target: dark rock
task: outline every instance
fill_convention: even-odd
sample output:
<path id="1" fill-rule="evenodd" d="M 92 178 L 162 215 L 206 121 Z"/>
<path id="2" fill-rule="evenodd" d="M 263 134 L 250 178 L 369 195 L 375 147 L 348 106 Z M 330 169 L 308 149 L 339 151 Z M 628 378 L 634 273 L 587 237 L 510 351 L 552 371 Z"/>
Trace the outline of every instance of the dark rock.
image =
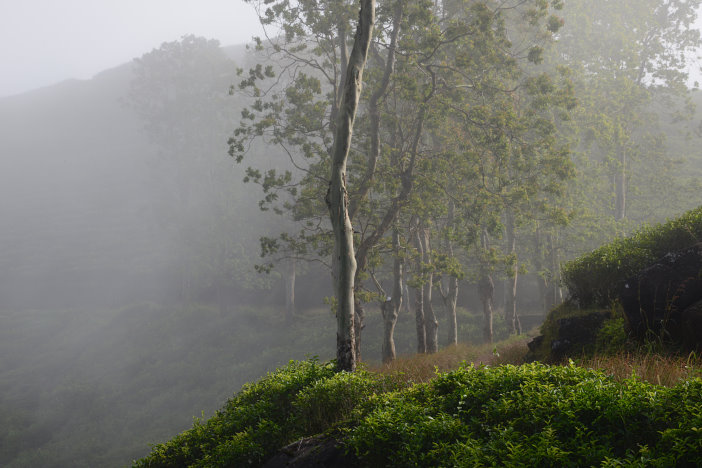
<path id="1" fill-rule="evenodd" d="M 350 468 L 358 466 L 358 461 L 354 456 L 346 454 L 344 449 L 339 442 L 333 437 L 321 435 L 317 435 L 299 440 L 283 448 L 263 465 L 263 468 L 301 468 L 305 467 L 316 468 Z"/>
<path id="2" fill-rule="evenodd" d="M 702 350 L 702 300 L 701 300 L 686 308 L 681 315 L 681 326 L 680 335 L 684 346 L 689 349 L 693 349 Z"/>
<path id="3" fill-rule="evenodd" d="M 532 353 L 536 351 L 542 343 L 544 339 L 544 335 L 540 335 L 533 338 L 530 342 L 526 343 L 528 348 Z"/>
<path id="4" fill-rule="evenodd" d="M 684 310 L 702 299 L 702 242 L 684 250 L 669 253 L 652 265 L 625 281 L 620 293 L 620 298 L 631 332 L 639 338 L 645 338 L 649 333 L 678 342 L 683 342 L 682 314 Z"/>
<path id="5" fill-rule="evenodd" d="M 551 353 L 554 358 L 561 358 L 569 354 L 582 352 L 584 348 L 595 344 L 597 334 L 606 319 L 610 317 L 610 311 L 595 311 L 585 314 L 572 317 L 566 317 L 557 320 L 557 331 L 556 338 L 551 341 Z"/>

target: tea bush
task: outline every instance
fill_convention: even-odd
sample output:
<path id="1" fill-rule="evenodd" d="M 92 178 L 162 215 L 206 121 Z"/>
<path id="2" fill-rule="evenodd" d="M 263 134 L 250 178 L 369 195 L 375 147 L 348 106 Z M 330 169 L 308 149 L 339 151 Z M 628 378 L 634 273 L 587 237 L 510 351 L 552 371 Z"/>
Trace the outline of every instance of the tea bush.
<path id="1" fill-rule="evenodd" d="M 641 228 L 629 237 L 617 239 L 591 252 L 565 264 L 562 270 L 562 278 L 572 298 L 578 301 L 581 307 L 607 307 L 616 297 L 625 280 L 670 252 L 684 249 L 702 240 L 702 206 L 687 212 L 677 219 L 670 220 L 665 223 Z"/>
<path id="2" fill-rule="evenodd" d="M 348 446 L 362 461 L 364 466 L 429 466 L 444 467 L 467 466 L 640 466 L 700 466 L 702 462 L 702 380 L 696 379 L 669 389 L 648 384 L 632 379 L 619 383 L 602 373 L 573 366 L 551 367 L 540 364 L 530 364 L 517 367 L 482 368 L 464 367 L 456 371 L 440 375 L 433 381 L 402 392 L 391 393 L 375 397 L 373 407 L 359 418 L 358 425 L 349 431 Z"/>
<path id="3" fill-rule="evenodd" d="M 269 374 L 258 382 L 245 385 L 237 395 L 228 401 L 224 408 L 206 422 L 196 421 L 192 429 L 182 433 L 166 443 L 153 446 L 152 454 L 134 463 L 135 467 L 216 466 L 256 466 L 274 451 L 300 436 L 301 431 L 293 425 L 294 400 L 301 391 L 317 382 L 335 376 L 333 364 L 321 364 L 315 360 L 298 362 L 291 361 L 289 365 Z"/>
<path id="4" fill-rule="evenodd" d="M 430 382 L 403 387 L 369 372 L 337 373 L 332 365 L 311 361 L 295 362 L 246 387 L 215 416 L 166 443 L 155 446 L 149 456 L 134 463 L 138 467 L 169 467 L 260 466 L 282 447 L 301 438 L 332 430 L 350 454 L 357 458 L 359 466 L 438 467 L 497 466 L 702 466 L 702 379 L 692 378 L 668 389 L 632 378 L 620 382 L 603 373 L 574 366 L 549 366 L 535 363 L 518 366 L 508 365 L 494 368 L 465 365 L 455 371 L 439 374 Z"/>

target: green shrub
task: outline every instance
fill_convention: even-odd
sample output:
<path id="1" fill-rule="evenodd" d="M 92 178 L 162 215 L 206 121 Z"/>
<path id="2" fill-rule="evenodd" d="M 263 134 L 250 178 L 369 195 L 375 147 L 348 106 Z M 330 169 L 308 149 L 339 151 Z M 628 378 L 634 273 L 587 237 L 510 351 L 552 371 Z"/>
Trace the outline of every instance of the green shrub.
<path id="1" fill-rule="evenodd" d="M 315 360 L 298 362 L 292 361 L 286 366 L 268 375 L 254 384 L 248 384 L 213 417 L 204 423 L 196 422 L 193 428 L 180 434 L 168 442 L 154 446 L 150 455 L 134 463 L 135 467 L 216 466 L 256 466 L 277 449 L 296 439 L 301 432 L 293 423 L 293 402 L 300 391 L 318 381 L 332 377 L 336 372 L 333 364 L 321 364 Z"/>
<path id="2" fill-rule="evenodd" d="M 543 337 L 539 345 L 527 354 L 527 361 L 536 361 L 551 363 L 562 361 L 562 357 L 556 358 L 551 355 L 551 345 L 553 341 L 559 339 L 559 320 L 566 318 L 572 318 L 587 315 L 593 313 L 602 313 L 611 314 L 611 318 L 607 318 L 597 332 L 594 342 L 573 350 L 573 354 L 580 355 L 589 355 L 595 352 L 613 353 L 627 349 L 628 342 L 621 311 L 615 308 L 610 309 L 590 308 L 579 308 L 570 301 L 561 304 L 550 311 L 546 317 L 540 328 L 540 332 Z"/>
<path id="3" fill-rule="evenodd" d="M 207 422 L 199 422 L 169 442 L 155 446 L 152 454 L 134 464 L 139 467 L 175 467 L 260 466 L 282 447 L 294 441 L 331 429 L 362 466 L 440 467 L 485 466 L 702 466 L 702 379 L 691 379 L 671 388 L 648 384 L 633 378 L 620 382 L 603 373 L 578 367 L 535 364 L 491 368 L 466 366 L 452 372 L 439 374 L 432 381 L 400 389 L 368 372 L 336 373 L 333 365 L 313 361 L 294 362 L 244 389 L 227 403 L 226 407 Z"/>
<path id="4" fill-rule="evenodd" d="M 256 383 L 247 385 L 212 418 L 204 423 L 196 421 L 192 429 L 184 432 L 165 444 L 156 445 L 149 456 L 136 462 L 135 467 L 176 467 L 257 466 L 270 457 L 280 448 L 303 437 L 323 432 L 350 415 L 354 408 L 365 401 L 377 391 L 388 388 L 389 382 L 365 371 L 337 373 L 333 363 L 321 364 L 315 359 L 299 362 L 291 361 L 288 365 L 268 375 Z"/>
<path id="5" fill-rule="evenodd" d="M 349 434 L 348 447 L 368 466 L 591 466 L 639 463 L 654 466 L 698 466 L 702 461 L 700 426 L 702 411 L 702 382 L 698 379 L 670 389 L 631 380 L 619 383 L 599 372 L 571 366 L 551 367 L 540 364 L 477 369 L 469 367 L 438 376 L 433 382 L 405 391 L 376 397 L 374 407 L 361 417 Z"/>
<path id="6" fill-rule="evenodd" d="M 630 350 L 631 344 L 625 325 L 625 320 L 623 316 L 619 315 L 605 321 L 602 326 L 597 335 L 595 347 L 598 354 L 610 355 Z"/>
<path id="7" fill-rule="evenodd" d="M 324 431 L 336 423 L 349 417 L 352 411 L 359 403 L 364 401 L 381 389 L 381 383 L 374 378 L 372 374 L 364 371 L 358 371 L 354 373 L 338 373 L 327 379 L 317 381 L 300 391 L 293 404 L 299 426 L 308 434 L 316 434 Z"/>
<path id="8" fill-rule="evenodd" d="M 663 256 L 667 253 L 689 247 L 702 239 L 702 206 L 684 214 L 678 218 L 659 225 L 643 227 L 629 237 L 617 239 L 591 252 L 565 264 L 562 271 L 562 278 L 572 298 L 578 301 L 581 307 L 608 307 L 616 297 L 625 280 Z"/>

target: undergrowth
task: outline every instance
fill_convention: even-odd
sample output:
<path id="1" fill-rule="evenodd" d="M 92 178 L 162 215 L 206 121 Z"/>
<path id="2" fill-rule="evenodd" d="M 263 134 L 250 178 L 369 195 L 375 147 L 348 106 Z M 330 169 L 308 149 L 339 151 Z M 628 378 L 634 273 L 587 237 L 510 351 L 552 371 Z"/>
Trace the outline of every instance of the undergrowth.
<path id="1" fill-rule="evenodd" d="M 194 467 L 260 466 L 286 444 L 323 432 L 338 439 L 349 455 L 356 458 L 358 466 L 593 466 L 702 466 L 702 382 L 697 371 L 679 376 L 687 380 L 666 381 L 667 387 L 643 380 L 637 371 L 634 377 L 585 367 L 606 364 L 604 360 L 550 367 L 539 363 L 491 366 L 463 364 L 448 372 L 434 371 L 430 380 L 422 364 L 419 374 L 408 379 L 409 367 L 400 365 L 375 372 L 361 370 L 354 373 L 336 372 L 333 364 L 311 360 L 292 363 L 243 388 L 209 421 L 197 421 L 192 428 L 166 443 L 154 446 L 151 455 L 135 462 L 135 467 Z M 455 349 L 447 351 L 446 363 L 462 354 Z M 658 379 L 668 365 L 679 365 L 660 360 Z M 691 355 L 687 366 L 699 370 L 699 362 Z M 500 345 L 491 356 L 498 360 Z"/>
<path id="2" fill-rule="evenodd" d="M 618 297 L 618 292 L 626 279 L 657 260 L 667 253 L 688 248 L 702 239 L 702 206 L 685 213 L 681 216 L 661 224 L 642 227 L 629 237 L 619 238 L 598 248 L 591 252 L 565 264 L 562 270 L 562 277 L 571 297 L 583 307 L 608 307 L 611 301 Z"/>
<path id="3" fill-rule="evenodd" d="M 527 351 L 527 335 L 515 335 L 496 344 L 473 345 L 461 343 L 447 347 L 434 354 L 418 354 L 400 357 L 390 363 L 370 368 L 371 371 L 392 377 L 396 380 L 413 383 L 426 382 L 435 377 L 437 372 L 444 372 L 456 369 L 461 365 L 467 362 L 471 362 L 480 365 L 520 364 L 524 362 L 524 357 Z"/>

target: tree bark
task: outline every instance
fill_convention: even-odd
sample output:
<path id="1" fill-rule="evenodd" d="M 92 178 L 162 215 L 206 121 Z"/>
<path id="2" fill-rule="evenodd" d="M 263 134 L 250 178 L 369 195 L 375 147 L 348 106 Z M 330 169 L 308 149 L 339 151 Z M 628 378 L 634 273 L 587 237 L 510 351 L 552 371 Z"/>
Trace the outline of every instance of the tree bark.
<path id="1" fill-rule="evenodd" d="M 487 265 L 483 265 L 482 268 L 481 278 L 478 284 L 478 292 L 483 308 L 484 321 L 483 324 L 483 338 L 486 343 L 493 343 L 493 307 L 492 307 L 494 291 L 494 283 Z M 488 235 L 485 229 L 481 234 L 481 242 L 483 250 L 488 248 Z"/>
<path id="2" fill-rule="evenodd" d="M 396 357 L 396 352 L 394 340 L 394 331 L 403 301 L 402 293 L 403 287 L 403 269 L 402 260 L 399 254 L 400 246 L 398 230 L 396 226 L 393 230 L 393 251 L 394 255 L 393 268 L 393 285 L 392 296 L 386 299 L 381 308 L 383 317 L 384 327 L 382 350 L 382 362 L 387 363 L 393 361 Z"/>
<path id="3" fill-rule="evenodd" d="M 559 271 L 560 269 L 556 238 L 556 234 L 547 234 L 547 240 L 549 251 L 549 257 L 548 257 L 551 274 L 549 285 L 549 299 L 550 305 L 549 310 L 562 302 L 562 291 L 559 284 Z"/>
<path id="4" fill-rule="evenodd" d="M 418 285 L 415 290 L 415 316 L 417 339 L 417 353 L 424 354 L 427 350 L 425 321 L 424 310 L 424 289 L 423 285 Z M 421 276 L 422 272 L 423 246 L 421 238 L 419 222 L 414 219 L 413 240 L 417 252 L 415 265 L 417 275 Z"/>
<path id="5" fill-rule="evenodd" d="M 484 317 L 483 326 L 483 338 L 485 342 L 492 343 L 493 339 L 493 316 L 492 301 L 494 290 L 494 284 L 491 275 L 485 273 L 478 284 L 478 292 L 482 304 Z"/>
<path id="6" fill-rule="evenodd" d="M 446 295 L 442 294 L 442 298 L 447 318 L 448 327 L 447 342 L 448 346 L 458 344 L 457 327 L 457 316 L 456 311 L 458 291 L 458 278 L 452 276 L 447 279 Z"/>
<path id="7" fill-rule="evenodd" d="M 424 292 L 422 296 L 423 304 L 424 321 L 426 345 L 426 353 L 430 354 L 438 352 L 438 321 L 434 312 L 432 304 L 433 278 L 433 273 L 429 272 L 425 282 L 422 287 Z M 420 240 L 422 244 L 423 262 L 425 266 L 430 265 L 432 261 L 431 256 L 430 233 L 428 228 L 422 226 Z"/>
<path id="8" fill-rule="evenodd" d="M 360 186 L 353 195 L 350 206 L 350 213 L 351 219 L 353 219 L 361 203 L 366 196 L 370 189 L 375 175 L 378 160 L 380 153 L 380 105 L 381 99 L 386 95 L 390 82 L 390 80 L 395 68 L 397 43 L 400 31 L 402 21 L 405 2 L 401 1 L 396 3 L 393 15 L 393 28 L 390 37 L 390 42 L 382 79 L 379 86 L 371 95 L 368 104 L 368 113 L 370 124 L 370 148 L 368 156 L 368 164 L 364 176 L 361 180 Z"/>
<path id="9" fill-rule="evenodd" d="M 616 194 L 615 207 L 615 220 L 620 221 L 626 218 L 626 190 L 627 192 L 626 181 L 627 163 L 625 151 L 620 149 L 619 156 L 619 164 L 615 176 L 615 190 Z"/>
<path id="10" fill-rule="evenodd" d="M 375 0 L 361 0 L 358 25 L 352 50 L 346 71 L 343 94 L 335 131 L 329 187 L 325 200 L 329 211 L 334 239 L 334 250 L 332 262 L 332 271 L 337 309 L 337 368 L 346 371 L 354 371 L 356 367 L 356 345 L 354 325 L 354 278 L 356 271 L 356 262 L 353 243 L 353 231 L 348 210 L 348 192 L 346 184 L 346 167 L 353 131 L 353 126 L 362 87 L 362 76 L 369 48 L 375 16 Z"/>
<path id="11" fill-rule="evenodd" d="M 285 318 L 287 322 L 291 322 L 295 314 L 295 293 L 296 271 L 296 259 L 292 259 L 288 261 L 284 282 L 285 280 Z"/>
<path id="12" fill-rule="evenodd" d="M 455 276 L 449 276 L 445 281 L 447 286 L 444 286 L 444 278 L 439 285 L 439 289 L 447 318 L 448 326 L 447 346 L 458 344 L 457 329 L 457 320 L 456 311 L 458 292 L 458 278 Z M 447 222 L 447 227 L 452 228 L 455 218 L 455 204 L 453 200 L 450 200 L 448 205 Z M 452 259 L 454 255 L 451 239 L 448 234 L 445 239 L 446 243 L 446 252 Z"/>
<path id="13" fill-rule="evenodd" d="M 521 334 L 522 331 L 517 308 L 518 262 L 515 257 L 515 261 L 511 271 L 512 275 L 507 279 L 506 286 L 505 315 L 505 319 L 511 333 Z M 508 209 L 506 223 L 506 232 L 507 248 L 510 253 L 516 256 L 516 242 L 514 214 Z"/>
<path id="14" fill-rule="evenodd" d="M 540 227 L 537 224 L 534 236 L 534 268 L 537 275 L 537 281 L 539 292 L 539 296 L 542 310 L 545 314 L 549 311 L 548 304 L 548 284 L 542 258 L 545 256 L 544 251 L 544 245 L 542 238 Z"/>
<path id="15" fill-rule="evenodd" d="M 365 312 L 363 303 L 359 300 L 354 291 L 354 312 L 353 316 L 354 336 L 355 340 L 354 345 L 356 360 L 361 361 L 361 351 L 362 331 L 365 327 L 364 318 L 365 320 Z"/>

